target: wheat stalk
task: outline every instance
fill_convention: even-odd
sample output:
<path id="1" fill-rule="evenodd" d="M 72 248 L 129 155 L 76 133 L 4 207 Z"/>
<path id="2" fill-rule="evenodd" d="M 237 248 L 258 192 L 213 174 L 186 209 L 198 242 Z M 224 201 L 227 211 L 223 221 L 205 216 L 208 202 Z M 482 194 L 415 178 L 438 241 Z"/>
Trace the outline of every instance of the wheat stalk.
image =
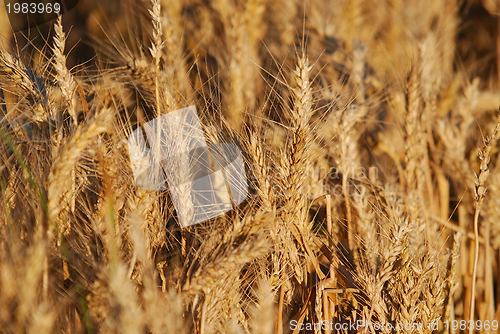
<path id="1" fill-rule="evenodd" d="M 479 218 L 481 209 L 483 205 L 486 192 L 486 182 L 490 172 L 488 166 L 490 159 L 490 153 L 493 147 L 493 144 L 497 141 L 500 130 L 500 118 L 496 124 L 491 136 L 485 139 L 483 148 L 479 152 L 479 158 L 480 162 L 479 173 L 475 179 L 474 198 L 475 202 L 474 221 L 474 233 L 476 237 L 474 255 L 474 264 L 472 278 L 472 285 L 470 305 L 470 313 L 469 317 L 470 321 L 474 321 L 475 295 L 477 268 L 479 253 Z M 473 334 L 473 329 L 469 329 L 469 333 Z"/>

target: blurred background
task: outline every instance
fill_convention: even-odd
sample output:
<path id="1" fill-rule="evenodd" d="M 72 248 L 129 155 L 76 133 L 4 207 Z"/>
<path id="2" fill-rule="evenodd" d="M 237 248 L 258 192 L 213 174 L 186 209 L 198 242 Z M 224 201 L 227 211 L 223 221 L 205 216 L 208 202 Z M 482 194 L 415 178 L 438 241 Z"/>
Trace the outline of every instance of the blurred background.
<path id="1" fill-rule="evenodd" d="M 66 49 L 71 51 L 68 56 L 68 66 L 71 68 L 78 64 L 91 64 L 96 55 L 95 49 L 99 47 L 97 41 L 104 41 L 107 33 L 119 31 L 127 34 L 126 15 L 133 10 L 142 10 L 147 14 L 145 8 L 150 4 L 141 5 L 141 1 L 99 0 L 80 0 L 76 7 L 63 15 L 63 26 L 69 31 L 67 40 Z M 48 40 L 51 45 L 54 20 L 30 29 L 13 33 L 9 21 L 3 0 L 0 5 L 0 44 L 3 49 L 12 52 L 24 54 L 32 54 L 36 56 L 36 49 L 42 49 Z M 128 13 L 122 8 L 128 3 Z M 13 50 L 16 40 L 18 46 Z"/>
<path id="2" fill-rule="evenodd" d="M 68 64 L 70 68 L 78 64 L 86 64 L 90 66 L 101 43 L 107 41 L 107 36 L 121 36 L 126 39 L 133 29 L 135 34 L 151 30 L 149 26 L 144 27 L 144 23 L 149 21 L 147 10 L 150 6 L 150 1 L 112 0 L 81 0 L 75 8 L 63 16 L 64 28 L 72 31 L 68 34 L 67 50 L 72 50 L 68 57 Z M 454 0 L 447 7 L 458 7 L 458 27 L 455 38 L 456 48 L 455 66 L 466 66 L 485 82 L 498 84 L 498 70 L 500 61 L 499 24 L 500 7 L 497 0 L 470 0 L 466 1 Z M 26 48 L 28 41 L 38 48 L 42 48 L 51 32 L 53 21 L 34 28 L 29 31 L 23 31 L 12 34 L 4 3 L 0 3 L 0 47 L 12 51 L 12 47 L 16 39 L 20 51 L 33 53 L 32 48 Z M 174 7 L 173 14 L 179 15 L 174 19 L 181 22 L 184 27 L 198 23 L 189 21 L 198 19 L 197 14 L 200 8 L 214 7 L 210 1 L 202 0 L 176 1 L 162 0 L 162 6 Z M 363 1 L 358 1 L 362 14 L 362 21 L 356 25 L 357 31 L 351 32 L 362 41 L 373 39 L 373 15 L 366 11 L 371 7 L 363 5 Z M 404 4 L 397 5 L 401 1 L 382 1 L 381 5 L 386 11 L 397 10 L 398 5 L 407 6 L 406 12 L 423 10 L 436 11 L 436 16 L 443 7 L 437 3 L 431 7 L 422 8 L 418 1 L 404 1 Z M 262 30 L 261 38 L 269 46 L 271 51 L 277 51 L 272 46 L 273 42 L 278 42 L 275 31 L 272 26 Z M 328 41 L 342 37 L 342 30 L 335 36 L 328 36 L 328 27 L 323 31 L 311 31 L 325 35 L 327 42 L 318 48 L 317 52 L 328 51 Z M 314 16 L 317 5 L 308 6 L 308 1 L 299 1 L 309 15 Z M 300 31 L 295 26 L 298 22 L 289 21 L 291 34 L 299 35 Z M 387 22 L 387 26 L 401 26 L 410 23 L 397 20 L 393 22 Z M 184 48 L 190 51 L 189 36 L 186 37 Z M 216 26 L 215 33 L 224 34 L 223 28 Z M 324 1 L 325 7 L 329 9 L 332 1 Z M 318 26 L 310 26 L 311 30 L 318 30 Z M 347 1 L 341 0 L 337 3 L 343 3 Z M 327 26 L 333 22 L 325 22 Z M 294 49 L 286 51 L 294 53 Z M 330 18 L 334 20 L 334 13 Z M 217 25 L 214 19 L 212 24 Z"/>

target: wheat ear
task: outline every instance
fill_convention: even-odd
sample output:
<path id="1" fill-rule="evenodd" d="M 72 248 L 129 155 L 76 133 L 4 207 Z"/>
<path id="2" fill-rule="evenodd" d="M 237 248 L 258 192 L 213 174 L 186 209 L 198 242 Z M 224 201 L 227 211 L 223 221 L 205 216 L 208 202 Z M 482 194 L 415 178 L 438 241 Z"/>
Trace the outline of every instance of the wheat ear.
<path id="1" fill-rule="evenodd" d="M 30 94 L 36 99 L 41 101 L 46 99 L 46 89 L 42 79 L 39 77 L 18 58 L 11 55 L 10 53 L 0 50 L 0 73 L 6 76 L 11 81 L 16 83 L 21 89 Z"/>
<path id="2" fill-rule="evenodd" d="M 75 126 L 78 124 L 77 116 L 75 106 L 74 96 L 76 91 L 76 82 L 73 76 L 67 68 L 66 65 L 66 58 L 64 54 L 66 38 L 62 24 L 62 16 L 59 16 L 54 26 L 55 33 L 53 50 L 54 54 L 54 59 L 53 63 L 56 71 L 56 76 L 55 78 L 59 86 L 68 107 L 68 112 L 72 118 Z"/>
<path id="3" fill-rule="evenodd" d="M 161 114 L 160 107 L 159 77 L 160 67 L 160 63 L 162 51 L 164 47 L 164 41 L 162 41 L 162 36 L 163 34 L 161 20 L 161 6 L 158 0 L 151 0 L 153 10 L 148 10 L 148 11 L 152 18 L 153 30 L 153 42 L 150 49 L 149 49 L 154 59 L 155 63 L 155 72 L 156 70 L 155 82 L 156 110 L 156 115 L 158 118 Z"/>
<path id="4" fill-rule="evenodd" d="M 257 191 L 259 195 L 263 205 L 263 209 L 269 211 L 272 209 L 273 205 L 272 189 L 271 188 L 270 178 L 267 172 L 267 167 L 265 157 L 265 153 L 263 150 L 262 144 L 255 133 L 250 137 L 249 150 L 252 158 L 253 156 L 254 162 L 252 170 L 257 178 L 258 186 Z"/>
<path id="5" fill-rule="evenodd" d="M 293 72 L 295 84 L 291 89 L 293 96 L 293 107 L 290 112 L 292 132 L 292 140 L 289 148 L 290 152 L 284 164 L 288 170 L 285 191 L 285 212 L 289 219 L 295 220 L 299 220 L 303 214 L 296 209 L 304 207 L 299 204 L 304 199 L 303 187 L 306 177 L 306 172 L 310 165 L 311 157 L 309 149 L 313 140 L 311 133 L 312 133 L 309 122 L 313 113 L 312 105 L 313 101 L 312 84 L 310 78 L 310 73 L 312 68 L 307 57 L 304 53 L 297 61 L 297 67 Z"/>
<path id="6" fill-rule="evenodd" d="M 41 77 L 22 62 L 19 58 L 14 56 L 7 52 L 0 50 L 0 75 L 4 76 L 8 81 L 22 89 L 33 101 L 33 105 L 40 108 L 41 113 L 35 113 L 34 119 L 38 121 L 43 120 L 47 120 L 50 114 L 49 115 L 47 88 L 42 77 Z"/>
<path id="7" fill-rule="evenodd" d="M 475 202 L 474 225 L 475 242 L 474 263 L 472 281 L 472 288 L 470 304 L 470 320 L 474 321 L 475 295 L 477 269 L 479 250 L 479 218 L 481 209 L 483 205 L 486 192 L 486 182 L 490 173 L 488 165 L 491 157 L 490 154 L 492 148 L 498 137 L 500 130 L 500 118 L 499 118 L 494 129 L 491 137 L 487 137 L 484 141 L 484 147 L 479 153 L 480 164 L 479 175 L 476 175 L 475 181 L 474 196 Z M 470 334 L 473 334 L 473 328 L 468 330 Z M 499 111 L 499 117 L 500 115 L 500 109 Z"/>
<path id="8" fill-rule="evenodd" d="M 189 283 L 184 286 L 184 289 L 194 293 L 204 291 L 208 291 L 220 280 L 226 276 L 236 271 L 240 270 L 243 265 L 252 261 L 257 258 L 262 256 L 268 253 L 270 249 L 268 241 L 265 238 L 261 237 L 256 239 L 252 238 L 246 240 L 239 246 L 233 249 L 223 256 L 218 257 L 214 262 L 206 265 Z"/>
<path id="9" fill-rule="evenodd" d="M 259 334 L 273 333 L 274 327 L 273 319 L 275 310 L 274 303 L 274 293 L 272 290 L 272 286 L 270 282 L 266 280 L 262 280 L 259 285 L 259 288 L 257 292 L 257 297 L 259 301 L 254 310 L 252 310 L 251 325 L 252 333 Z"/>
<path id="10" fill-rule="evenodd" d="M 162 33 L 161 14 L 161 6 L 158 0 L 151 0 L 153 10 L 148 9 L 148 11 L 152 18 L 153 30 L 153 42 L 149 50 L 154 59 L 155 63 L 155 91 L 156 111 L 156 115 L 158 124 L 156 130 L 156 139 L 157 141 L 156 146 L 157 152 L 155 153 L 155 157 L 160 157 L 160 146 L 161 130 L 162 128 L 160 115 L 162 114 L 161 109 L 160 92 L 159 87 L 160 63 L 162 51 L 164 47 L 164 43 L 162 40 L 163 31 Z M 155 161 L 155 163 L 160 163 L 160 161 Z"/>
<path id="11" fill-rule="evenodd" d="M 86 148 L 93 137 L 108 130 L 110 126 L 111 111 L 107 109 L 100 112 L 95 119 L 83 126 L 78 127 L 69 141 L 62 149 L 55 160 L 52 166 L 49 177 L 49 202 L 48 204 L 49 216 L 54 222 L 59 214 L 64 208 L 68 193 L 68 189 L 67 185 L 68 177 L 74 165 L 77 161 L 82 151 Z M 67 232 L 67 225 L 62 227 L 63 232 Z"/>

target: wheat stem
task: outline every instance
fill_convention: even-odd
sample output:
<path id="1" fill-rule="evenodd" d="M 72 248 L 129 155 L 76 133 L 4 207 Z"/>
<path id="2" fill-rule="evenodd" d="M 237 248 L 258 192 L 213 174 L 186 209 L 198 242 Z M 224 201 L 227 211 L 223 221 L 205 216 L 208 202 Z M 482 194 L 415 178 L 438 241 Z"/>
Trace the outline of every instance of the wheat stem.
<path id="1" fill-rule="evenodd" d="M 479 218 L 481 209 L 483 205 L 487 187 L 486 182 L 490 173 L 488 165 L 490 161 L 490 153 L 493 147 L 493 144 L 497 141 L 500 130 L 500 118 L 499 118 L 493 131 L 492 135 L 484 140 L 484 145 L 482 149 L 479 153 L 480 164 L 479 175 L 476 175 L 474 193 L 475 204 L 474 221 L 474 233 L 476 238 L 475 242 L 474 257 L 474 262 L 472 278 L 472 285 L 470 305 L 470 313 L 469 317 L 470 321 L 474 321 L 475 301 L 475 294 L 477 273 L 477 269 L 479 253 Z M 473 328 L 469 328 L 469 333 L 473 334 Z M 490 242 L 487 239 L 486 242 Z"/>

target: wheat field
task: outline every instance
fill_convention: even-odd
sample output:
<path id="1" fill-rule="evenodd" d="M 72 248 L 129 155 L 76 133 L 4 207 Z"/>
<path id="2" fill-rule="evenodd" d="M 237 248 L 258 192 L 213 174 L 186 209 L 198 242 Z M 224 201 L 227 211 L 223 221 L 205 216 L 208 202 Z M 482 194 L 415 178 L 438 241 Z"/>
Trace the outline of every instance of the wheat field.
<path id="1" fill-rule="evenodd" d="M 81 0 L 77 7 L 56 20 L 13 34 L 4 7 L 0 7 L 0 333 L 242 333 L 500 333 L 500 170 L 498 139 L 500 135 L 500 4 L 494 0 L 211 0 L 113 0 L 105 1 Z M 190 184 L 150 191 L 139 186 L 133 170 L 144 155 L 130 147 L 129 135 L 150 121 L 188 106 L 195 106 L 205 138 L 213 152 L 216 143 L 231 143 L 242 151 L 247 182 L 238 185 L 249 192 L 244 202 L 218 217 L 184 227 L 180 218 L 194 216 Z M 161 162 L 164 172 L 183 167 L 187 161 L 171 159 Z M 171 145 L 184 148 L 183 133 Z"/>

